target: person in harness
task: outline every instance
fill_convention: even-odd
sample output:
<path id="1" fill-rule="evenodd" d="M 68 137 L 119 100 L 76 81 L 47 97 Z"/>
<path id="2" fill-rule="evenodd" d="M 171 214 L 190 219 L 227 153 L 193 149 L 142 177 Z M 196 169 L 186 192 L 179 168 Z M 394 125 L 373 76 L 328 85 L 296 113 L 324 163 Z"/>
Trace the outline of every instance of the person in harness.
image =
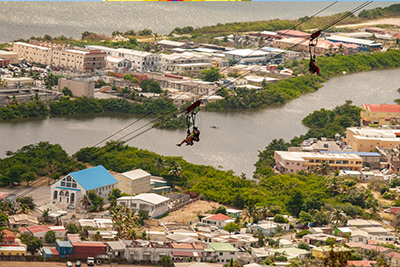
<path id="1" fill-rule="evenodd" d="M 319 31 L 313 33 L 310 37 L 309 48 L 310 58 L 309 67 L 309 71 L 311 74 L 315 74 L 320 75 L 320 69 L 316 64 L 315 49 L 318 42 L 318 39 L 317 39 L 321 33 L 320 29 Z M 312 49 L 313 46 L 313 51 Z"/>
<path id="2" fill-rule="evenodd" d="M 196 107 L 200 106 L 201 102 L 202 101 L 198 100 L 191 105 L 186 109 L 186 119 L 188 127 L 187 131 L 187 135 L 185 139 L 183 139 L 179 144 L 178 142 L 177 146 L 181 146 L 184 142 L 188 146 L 192 146 L 194 141 L 199 142 L 200 140 L 199 135 L 200 137 L 200 133 L 199 128 L 195 126 L 195 117 L 198 111 L 194 111 Z M 191 132 L 190 128 L 191 125 L 193 125 L 192 130 Z"/>

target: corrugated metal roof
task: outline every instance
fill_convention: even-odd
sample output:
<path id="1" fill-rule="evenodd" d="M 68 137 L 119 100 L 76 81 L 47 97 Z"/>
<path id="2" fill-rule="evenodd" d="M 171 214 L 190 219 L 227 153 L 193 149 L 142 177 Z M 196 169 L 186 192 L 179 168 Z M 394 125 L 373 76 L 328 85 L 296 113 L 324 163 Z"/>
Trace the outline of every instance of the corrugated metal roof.
<path id="1" fill-rule="evenodd" d="M 70 175 L 86 190 L 96 189 L 97 188 L 109 185 L 118 183 L 118 181 L 101 165 L 95 167 L 75 172 L 68 174 Z"/>

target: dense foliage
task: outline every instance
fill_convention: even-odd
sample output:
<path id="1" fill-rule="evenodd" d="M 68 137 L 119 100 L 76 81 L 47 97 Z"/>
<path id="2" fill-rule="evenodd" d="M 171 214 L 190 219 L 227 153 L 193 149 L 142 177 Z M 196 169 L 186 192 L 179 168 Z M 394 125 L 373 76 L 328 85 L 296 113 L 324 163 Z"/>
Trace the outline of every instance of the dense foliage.
<path id="1" fill-rule="evenodd" d="M 272 175 L 261 177 L 258 182 L 233 175 L 232 171 L 221 171 L 209 166 L 191 164 L 179 157 L 164 157 L 148 151 L 124 145 L 119 142 L 112 142 L 101 148 L 83 148 L 74 155 L 78 160 L 95 165 L 101 165 L 110 170 L 121 172 L 125 172 L 133 169 L 140 168 L 154 175 L 161 176 L 168 180 L 171 184 L 175 183 L 184 189 L 201 194 L 203 199 L 208 199 L 242 208 L 249 205 L 274 206 L 279 206 L 286 212 L 298 216 L 302 211 L 307 212 L 319 210 L 327 203 L 336 206 L 351 216 L 362 214 L 362 208 L 367 208 L 376 204 L 369 191 L 356 188 L 354 183 L 350 180 L 342 180 L 338 178 L 333 181 L 323 176 L 303 172 L 296 174 Z M 174 172 L 174 167 L 180 171 Z"/>
<path id="2" fill-rule="evenodd" d="M 206 110 L 243 109 L 258 108 L 262 108 L 286 103 L 293 99 L 298 97 L 303 94 L 316 91 L 321 87 L 323 82 L 330 77 L 345 72 L 349 73 L 368 70 L 385 68 L 400 67 L 400 50 L 388 50 L 390 51 L 379 53 L 370 53 L 356 54 L 348 56 L 337 55 L 330 57 L 323 56 L 318 58 L 318 64 L 321 69 L 321 76 L 312 75 L 300 76 L 288 79 L 282 80 L 275 84 L 267 85 L 264 89 L 259 91 L 242 88 L 237 88 L 232 91 L 222 90 L 218 93 L 225 98 L 214 103 L 207 105 Z M 305 60 L 294 64 L 293 60 L 286 63 L 287 67 L 292 67 L 294 71 L 300 69 L 304 69 L 309 63 Z"/>
<path id="3" fill-rule="evenodd" d="M 185 121 L 183 117 L 177 117 L 178 111 L 171 101 L 165 98 L 153 99 L 144 98 L 141 103 L 134 103 L 126 99 L 94 99 L 83 97 L 73 100 L 65 98 L 58 102 L 51 102 L 48 108 L 43 102 L 36 100 L 26 103 L 16 104 L 5 107 L 0 107 L 0 119 L 3 120 L 18 118 L 39 117 L 70 115 L 85 114 L 94 114 L 114 112 L 143 115 L 141 114 L 149 114 L 157 116 L 160 116 L 168 114 L 168 116 L 156 121 L 156 127 L 163 128 L 180 128 L 185 126 Z"/>
<path id="4" fill-rule="evenodd" d="M 359 17 L 367 19 L 375 19 L 379 17 L 383 17 L 398 16 L 400 13 L 400 4 L 393 4 L 393 5 L 383 8 L 376 8 L 368 10 L 362 10 L 358 15 Z"/>
<path id="5" fill-rule="evenodd" d="M 29 182 L 35 180 L 39 177 L 46 176 L 57 179 L 61 176 L 73 171 L 83 169 L 84 165 L 80 163 L 73 161 L 61 147 L 60 145 L 53 145 L 46 142 L 41 142 L 37 144 L 25 146 L 15 152 L 8 151 L 6 158 L 0 160 L 0 185 L 7 185 L 11 183 L 19 183 L 23 181 Z"/>

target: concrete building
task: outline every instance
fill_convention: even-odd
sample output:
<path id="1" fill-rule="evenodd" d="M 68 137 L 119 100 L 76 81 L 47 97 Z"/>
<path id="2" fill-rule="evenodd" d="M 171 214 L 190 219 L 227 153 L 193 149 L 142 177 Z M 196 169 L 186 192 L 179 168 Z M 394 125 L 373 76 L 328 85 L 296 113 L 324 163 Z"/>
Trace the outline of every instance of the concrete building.
<path id="1" fill-rule="evenodd" d="M 15 42 L 13 45 L 13 52 L 18 54 L 18 58 L 23 59 L 24 59 L 29 62 L 42 64 L 46 65 L 50 65 L 52 56 L 52 48 L 36 45 L 30 44 L 22 42 Z"/>
<path id="2" fill-rule="evenodd" d="M 326 37 L 326 40 L 333 42 L 338 42 L 346 44 L 351 44 L 358 45 L 361 52 L 362 51 L 366 51 L 364 52 L 373 51 L 380 51 L 382 48 L 382 44 L 371 40 L 367 40 L 354 38 L 345 37 L 336 35 L 331 35 L 333 36 Z"/>
<path id="3" fill-rule="evenodd" d="M 48 231 L 50 231 L 50 228 L 46 226 L 42 225 L 35 225 L 27 227 L 27 230 L 35 237 L 39 239 L 43 242 L 45 242 L 45 236 Z"/>
<path id="4" fill-rule="evenodd" d="M 350 170 L 361 171 L 363 163 L 362 159 L 359 155 L 355 154 L 326 153 L 312 152 L 299 152 L 279 151 L 275 151 L 274 156 L 275 162 L 278 169 L 280 171 L 283 173 L 295 173 L 301 170 L 309 171 L 313 171 L 325 161 L 330 166 L 332 170 L 340 170 L 345 169 Z"/>
<path id="5" fill-rule="evenodd" d="M 32 78 L 26 77 L 9 77 L 7 78 L 2 79 L 4 88 L 5 87 L 14 88 L 21 88 L 21 87 L 30 85 L 31 87 L 34 83 L 34 81 Z"/>
<path id="6" fill-rule="evenodd" d="M 162 40 L 156 43 L 161 47 L 161 48 L 165 50 L 170 51 L 177 48 L 184 49 L 189 48 L 189 45 L 187 43 L 175 41 L 169 40 Z"/>
<path id="7" fill-rule="evenodd" d="M 230 222 L 234 222 L 234 219 L 230 217 L 220 213 L 219 214 L 207 216 L 201 219 L 202 222 L 210 225 L 214 225 L 219 227 L 223 227 Z"/>
<path id="8" fill-rule="evenodd" d="M 107 56 L 106 59 L 106 69 L 108 69 L 118 73 L 124 73 L 132 69 L 132 62 L 128 59 L 121 57 Z"/>
<path id="9" fill-rule="evenodd" d="M 22 227 L 36 225 L 38 224 L 38 221 L 36 217 L 30 215 L 24 214 L 16 214 L 18 215 L 9 216 L 8 219 L 9 228 L 13 229 L 17 229 L 20 227 Z"/>
<path id="10" fill-rule="evenodd" d="M 1 68 L 5 67 L 10 64 L 18 64 L 19 62 L 18 58 L 18 54 L 16 52 L 12 52 L 1 50 L 0 51 L 0 66 Z"/>
<path id="11" fill-rule="evenodd" d="M 84 50 L 70 49 L 61 50 L 59 49 L 53 49 L 52 51 L 51 66 L 58 67 L 64 69 L 68 69 L 82 71 L 93 71 L 97 69 L 102 69 L 106 67 L 106 54 L 99 49 Z"/>
<path id="12" fill-rule="evenodd" d="M 347 154 L 356 154 L 360 156 L 362 158 L 364 167 L 369 167 L 372 169 L 379 169 L 380 167 L 380 160 L 381 156 L 379 153 L 375 152 L 366 152 L 346 151 L 319 151 L 322 153 L 328 153 Z"/>
<path id="13" fill-rule="evenodd" d="M 58 100 L 64 95 L 60 92 L 50 90 L 32 87 L 23 87 L 21 88 L 12 88 L 14 89 L 6 88 L 2 88 L 0 91 L 0 106 L 7 106 L 13 99 L 15 95 L 16 100 L 17 98 L 18 103 L 31 101 L 32 97 L 38 96 L 40 100 L 46 102 L 52 100 Z"/>
<path id="14" fill-rule="evenodd" d="M 328 40 L 319 40 L 315 48 L 315 55 L 322 55 L 328 53 L 338 53 L 342 54 L 347 55 L 353 54 L 359 52 L 359 46 L 355 44 L 340 43 L 336 43 Z M 305 52 L 309 52 L 309 46 L 308 42 L 304 42 L 304 38 L 285 38 L 283 39 L 278 39 L 273 41 L 273 47 L 279 49 L 292 48 L 297 51 Z M 297 45 L 294 47 L 292 46 Z"/>
<path id="15" fill-rule="evenodd" d="M 238 253 L 237 249 L 230 244 L 224 243 L 208 243 L 209 247 L 204 249 L 203 257 L 203 261 L 211 262 L 224 263 L 229 263 L 230 260 L 236 261 L 238 256 L 237 253 Z"/>
<path id="16" fill-rule="evenodd" d="M 133 195 L 141 193 L 145 193 L 150 192 L 152 188 L 151 185 L 150 180 L 151 174 L 150 174 L 146 172 L 141 169 L 136 169 L 138 170 L 134 170 L 122 173 L 116 174 L 114 176 L 118 181 L 118 187 L 121 191 L 121 192 Z"/>
<path id="17" fill-rule="evenodd" d="M 310 39 L 308 38 L 312 35 L 311 34 L 295 30 L 280 30 L 275 32 L 281 37 L 283 37 L 287 38 L 288 37 L 297 38 Z"/>
<path id="18" fill-rule="evenodd" d="M 255 64 L 262 64 L 266 62 L 266 57 L 268 53 L 259 50 L 249 49 L 236 49 L 238 50 L 229 51 L 225 51 L 224 53 L 226 58 L 238 64 L 248 65 Z"/>
<path id="19" fill-rule="evenodd" d="M 154 218 L 162 215 L 168 212 L 169 208 L 168 204 L 170 200 L 169 198 L 158 195 L 154 193 L 143 193 L 145 194 L 140 194 L 136 196 L 130 197 L 132 196 L 121 197 L 117 199 L 117 205 L 122 204 L 127 206 L 136 211 L 148 211 L 150 217 Z"/>
<path id="20" fill-rule="evenodd" d="M 17 246 L 0 246 L 0 256 L 22 256 L 26 255 L 26 249 L 25 247 Z"/>
<path id="21" fill-rule="evenodd" d="M 346 129 L 346 138 L 344 139 L 347 144 L 352 147 L 352 151 L 368 152 L 376 148 L 376 147 L 389 149 L 393 149 L 400 145 L 400 129 L 395 129 L 364 127 L 350 127 Z"/>
<path id="22" fill-rule="evenodd" d="M 94 93 L 95 83 L 94 81 L 90 79 L 78 78 L 60 78 L 58 82 L 58 90 L 61 91 L 66 87 L 71 91 L 73 96 L 78 97 L 85 97 L 92 98 L 94 97 Z"/>
<path id="23" fill-rule="evenodd" d="M 156 71 L 160 69 L 161 63 L 161 56 L 157 54 L 153 54 L 148 52 L 138 51 L 129 49 L 121 48 L 116 49 L 102 46 L 90 45 L 86 47 L 89 49 L 98 49 L 105 53 L 109 56 L 118 57 L 128 59 L 131 63 L 133 69 L 139 72 Z"/>
<path id="24" fill-rule="evenodd" d="M 70 173 L 53 184 L 51 187 L 50 201 L 53 203 L 62 205 L 66 207 L 70 207 L 74 208 L 81 207 L 81 198 L 90 190 L 94 190 L 96 194 L 104 198 L 107 202 L 107 197 L 112 190 L 117 187 L 118 181 L 101 165 L 99 166 Z"/>
<path id="25" fill-rule="evenodd" d="M 189 63 L 187 64 L 175 64 L 174 67 L 174 71 L 181 74 L 199 75 L 201 71 L 207 69 L 211 67 L 213 65 L 210 63 Z"/>
<path id="26" fill-rule="evenodd" d="M 400 105 L 377 104 L 362 104 L 361 106 L 362 110 L 360 114 L 362 120 L 362 124 L 367 126 L 371 124 L 382 126 L 382 125 L 399 124 L 400 122 Z"/>
<path id="27" fill-rule="evenodd" d="M 183 64 L 206 63 L 211 63 L 211 58 L 207 56 L 204 56 L 199 54 L 188 52 L 184 52 L 184 53 L 162 54 L 161 57 L 161 67 L 163 70 L 181 72 L 177 70 L 176 71 L 175 67 L 178 63 L 180 65 Z"/>

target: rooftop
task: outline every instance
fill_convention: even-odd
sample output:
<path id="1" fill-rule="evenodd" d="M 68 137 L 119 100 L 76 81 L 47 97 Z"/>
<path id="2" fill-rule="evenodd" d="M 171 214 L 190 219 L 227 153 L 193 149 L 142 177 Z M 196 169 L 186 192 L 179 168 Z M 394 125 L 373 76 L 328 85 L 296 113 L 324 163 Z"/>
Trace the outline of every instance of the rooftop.
<path id="1" fill-rule="evenodd" d="M 73 177 L 85 190 L 89 190 L 94 189 L 105 186 L 118 183 L 118 182 L 102 165 L 94 167 L 71 173 L 69 175 Z"/>
<path id="2" fill-rule="evenodd" d="M 122 175 L 123 175 L 131 180 L 134 180 L 146 177 L 150 177 L 151 175 L 151 174 L 141 169 L 138 169 L 134 170 L 122 173 Z"/>
<path id="3" fill-rule="evenodd" d="M 230 244 L 226 243 L 209 243 L 210 248 L 214 250 L 215 251 L 220 251 L 235 252 L 238 250 Z"/>
<path id="4" fill-rule="evenodd" d="M 363 108 L 371 112 L 381 112 L 396 113 L 400 113 L 400 105 L 382 104 L 363 104 L 362 107 Z"/>
<path id="5" fill-rule="evenodd" d="M 345 37 L 341 36 L 334 35 L 326 38 L 326 39 L 330 41 L 336 41 L 354 43 L 364 45 L 370 45 L 377 46 L 381 46 L 381 43 L 378 43 L 374 41 L 361 39 Z"/>
<path id="6" fill-rule="evenodd" d="M 255 56 L 265 56 L 269 53 L 261 51 L 252 49 L 238 49 L 236 50 L 230 51 L 226 51 L 225 54 L 234 55 L 245 57 L 250 56 L 254 57 Z"/>
<path id="7" fill-rule="evenodd" d="M 324 159 L 343 160 L 362 160 L 360 156 L 356 154 L 351 154 L 331 153 L 309 152 L 298 152 L 280 151 L 276 151 L 274 152 L 280 155 L 282 159 L 286 160 L 299 161 L 305 161 L 308 159 Z"/>
<path id="8" fill-rule="evenodd" d="M 166 201 L 169 201 L 169 198 L 153 193 L 145 193 L 130 197 L 132 196 L 127 196 L 118 198 L 118 200 L 140 200 L 156 205 L 162 203 Z"/>
<path id="9" fill-rule="evenodd" d="M 207 218 L 209 220 L 226 221 L 224 220 L 232 219 L 232 218 L 223 214 L 219 213 L 219 214 L 214 215 Z"/>

